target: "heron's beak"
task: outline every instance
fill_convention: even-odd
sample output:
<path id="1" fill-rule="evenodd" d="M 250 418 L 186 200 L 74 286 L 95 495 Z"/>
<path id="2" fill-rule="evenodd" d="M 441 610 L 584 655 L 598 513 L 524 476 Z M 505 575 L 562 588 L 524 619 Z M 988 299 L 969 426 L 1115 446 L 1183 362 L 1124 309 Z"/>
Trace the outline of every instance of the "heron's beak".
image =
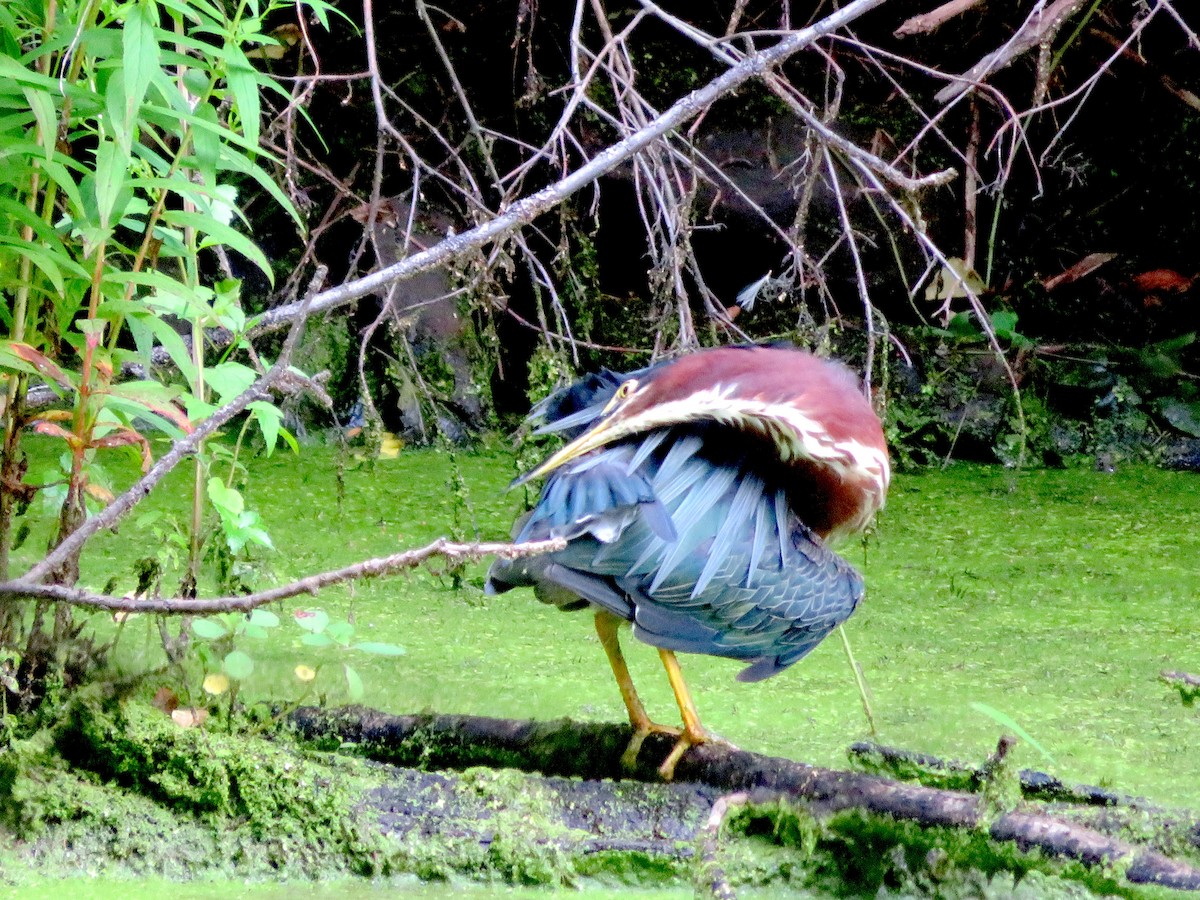
<path id="1" fill-rule="evenodd" d="M 535 468 L 518 477 L 510 484 L 510 488 L 520 486 L 532 480 L 546 475 L 593 450 L 603 446 L 620 435 L 619 431 L 614 426 L 616 421 L 610 417 L 603 420 L 591 429 L 578 437 L 552 455 Z"/>

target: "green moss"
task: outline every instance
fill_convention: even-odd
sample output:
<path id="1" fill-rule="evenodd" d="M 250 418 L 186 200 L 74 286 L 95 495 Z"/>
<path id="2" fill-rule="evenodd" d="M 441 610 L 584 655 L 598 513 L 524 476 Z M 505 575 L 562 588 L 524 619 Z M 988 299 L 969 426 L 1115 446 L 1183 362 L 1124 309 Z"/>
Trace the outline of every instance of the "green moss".
<path id="1" fill-rule="evenodd" d="M 723 849 L 719 863 L 730 883 L 759 886 L 784 885 L 816 891 L 821 896 L 923 897 L 954 898 L 1060 898 L 1102 896 L 1151 897 L 1153 890 L 1131 887 L 1111 871 L 1024 852 L 1012 844 L 996 844 L 981 830 L 928 828 L 858 811 L 847 811 L 820 818 L 790 804 L 754 806 L 734 815 L 727 826 L 732 838 Z"/>
<path id="2" fill-rule="evenodd" d="M 363 762 L 306 756 L 268 741 L 180 727 L 156 708 L 81 695 L 72 702 L 58 728 L 17 745 L 0 758 L 0 807 L 6 827 L 20 840 L 46 840 L 50 855 L 64 859 L 90 851 L 115 865 L 127 863 L 139 871 L 194 875 L 204 870 L 273 871 L 284 865 L 298 875 L 342 871 L 371 872 L 379 852 L 379 838 L 364 814 L 355 811 L 367 783 Z"/>

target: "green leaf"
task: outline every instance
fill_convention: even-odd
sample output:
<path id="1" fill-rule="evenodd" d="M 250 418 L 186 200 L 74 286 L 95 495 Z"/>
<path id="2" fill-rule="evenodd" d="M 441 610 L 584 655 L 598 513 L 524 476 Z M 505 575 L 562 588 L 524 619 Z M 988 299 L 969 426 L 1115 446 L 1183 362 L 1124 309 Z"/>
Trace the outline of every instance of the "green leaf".
<path id="1" fill-rule="evenodd" d="M 348 646 L 355 630 L 354 626 L 346 621 L 333 621 L 325 628 L 325 633 L 338 643 L 344 646 Z"/>
<path id="2" fill-rule="evenodd" d="M 323 633 L 306 633 L 301 638 L 301 643 L 306 646 L 318 648 L 332 646 L 333 640 Z"/>
<path id="3" fill-rule="evenodd" d="M 159 343 L 166 351 L 180 373 L 185 378 L 189 384 L 194 384 L 196 379 L 196 373 L 191 354 L 181 335 L 176 331 L 172 324 L 164 319 L 154 316 L 146 320 L 145 324 L 157 339 Z"/>
<path id="4" fill-rule="evenodd" d="M 244 509 L 244 500 L 241 494 L 235 489 L 226 486 L 220 477 L 211 477 L 207 484 L 207 495 L 214 506 L 223 516 L 236 517 L 240 516 Z"/>
<path id="5" fill-rule="evenodd" d="M 253 413 L 254 419 L 258 424 L 266 446 L 266 454 L 270 457 L 275 447 L 282 419 L 282 412 L 271 403 L 264 401 L 256 401 L 247 406 Z"/>
<path id="6" fill-rule="evenodd" d="M 349 699 L 354 702 L 361 700 L 365 692 L 364 686 L 361 678 L 355 669 L 348 665 L 343 664 Z"/>
<path id="7" fill-rule="evenodd" d="M 161 68 L 159 44 L 156 37 L 157 5 L 152 1 L 135 3 L 127 12 L 122 33 L 122 57 L 124 76 L 124 121 L 131 134 L 151 81 Z"/>
<path id="8" fill-rule="evenodd" d="M 325 611 L 318 609 L 316 610 L 296 610 L 293 614 L 294 620 L 299 627 L 309 632 L 316 633 L 323 633 L 330 621 L 330 617 Z"/>
<path id="9" fill-rule="evenodd" d="M 260 111 L 257 73 L 250 64 L 241 48 L 235 44 L 226 44 L 223 52 L 226 64 L 227 82 L 235 100 L 235 105 L 247 143 L 256 147 L 259 140 L 259 126 Z"/>
<path id="10" fill-rule="evenodd" d="M 205 369 L 205 380 L 209 387 L 215 390 L 219 396 L 222 403 L 228 402 L 244 392 L 258 377 L 254 370 L 242 363 L 227 361 Z"/>
<path id="11" fill-rule="evenodd" d="M 1180 431 L 1193 437 L 1200 437 L 1200 403 L 1192 402 L 1191 403 L 1176 399 L 1168 399 L 1163 401 L 1162 408 L 1163 415 L 1171 425 Z"/>
<path id="12" fill-rule="evenodd" d="M 163 214 L 162 220 L 172 225 L 195 228 L 197 232 L 207 236 L 200 244 L 201 249 L 222 244 L 237 252 L 256 265 L 273 285 L 273 272 L 267 259 L 262 250 L 247 237 L 231 227 L 222 223 L 214 217 L 199 213 L 182 210 L 166 210 Z"/>
<path id="13" fill-rule="evenodd" d="M 1056 764 L 1053 756 L 1010 716 L 982 702 L 972 701 L 969 705 L 973 709 L 989 717 L 1005 728 L 1009 729 L 1020 738 L 1032 746 L 1051 764 Z"/>
<path id="14" fill-rule="evenodd" d="M 95 195 L 100 227 L 107 232 L 124 214 L 124 210 L 132 196 L 125 183 L 126 175 L 130 162 L 130 155 L 113 140 L 101 140 L 96 149 Z"/>
<path id="15" fill-rule="evenodd" d="M 362 642 L 353 645 L 352 649 L 358 650 L 366 653 L 384 656 L 398 656 L 406 654 L 406 649 L 401 646 L 388 643 L 376 642 Z"/>
<path id="16" fill-rule="evenodd" d="M 257 608 L 251 611 L 249 618 L 250 623 L 263 628 L 273 628 L 280 626 L 280 620 L 277 614 L 269 610 L 262 608 Z"/>
<path id="17" fill-rule="evenodd" d="M 230 632 L 218 621 L 213 619 L 203 618 L 194 619 L 191 626 L 193 635 L 204 640 L 215 640 L 226 636 Z"/>
<path id="18" fill-rule="evenodd" d="M 196 128 L 191 131 L 197 166 L 202 174 L 205 185 L 215 189 L 217 182 L 216 170 L 222 155 L 223 146 L 217 131 L 204 128 Z M 210 104 L 202 104 L 196 110 L 197 116 L 218 125 L 217 112 Z"/>
<path id="19" fill-rule="evenodd" d="M 230 678 L 237 680 L 243 680 L 249 677 L 255 668 L 252 658 L 245 652 L 238 650 L 234 650 L 225 656 L 223 663 L 223 669 Z"/>
<path id="20" fill-rule="evenodd" d="M 48 91 L 27 87 L 23 87 L 23 93 L 26 100 L 37 121 L 39 133 L 39 142 L 45 152 L 45 160 L 53 159 L 57 137 L 57 119 L 53 99 Z"/>

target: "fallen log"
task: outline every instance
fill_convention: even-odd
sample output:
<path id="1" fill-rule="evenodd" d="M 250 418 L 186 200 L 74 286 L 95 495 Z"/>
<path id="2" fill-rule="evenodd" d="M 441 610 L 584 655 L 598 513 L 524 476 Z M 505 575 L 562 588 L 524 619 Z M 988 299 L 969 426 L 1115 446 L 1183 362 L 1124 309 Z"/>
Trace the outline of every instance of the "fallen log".
<path id="1" fill-rule="evenodd" d="M 998 809 L 989 795 L 903 783 L 876 775 L 829 769 L 743 751 L 717 741 L 687 750 L 675 770 L 676 781 L 706 785 L 725 793 L 745 792 L 749 807 L 781 802 L 802 805 L 807 814 L 818 818 L 852 811 L 929 828 L 953 829 L 986 834 L 995 842 L 1112 872 L 1131 883 L 1200 892 L 1200 868 L 1187 861 L 1173 858 L 1148 845 L 1111 835 L 1069 819 L 1070 806 L 1059 804 L 1051 810 L 1027 802 L 1014 809 Z M 332 710 L 302 708 L 290 718 L 300 737 L 330 749 L 347 749 L 393 765 L 446 769 L 492 766 L 589 779 L 632 778 L 649 782 L 657 781 L 656 767 L 674 741 L 665 735 L 647 737 L 632 773 L 621 770 L 620 758 L 632 733 L 628 726 L 560 721 L 538 722 L 449 715 L 390 715 L 355 706 Z"/>

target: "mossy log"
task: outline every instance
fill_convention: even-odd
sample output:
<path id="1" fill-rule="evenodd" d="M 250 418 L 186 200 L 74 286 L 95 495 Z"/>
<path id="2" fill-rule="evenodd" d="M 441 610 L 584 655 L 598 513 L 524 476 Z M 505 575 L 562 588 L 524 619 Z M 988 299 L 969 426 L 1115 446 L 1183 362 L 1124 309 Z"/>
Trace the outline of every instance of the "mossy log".
<path id="1" fill-rule="evenodd" d="M 689 749 L 676 768 L 676 781 L 726 794 L 740 792 L 739 806 L 793 805 L 817 821 L 848 813 L 919 826 L 985 836 L 995 844 L 1091 870 L 1133 885 L 1151 885 L 1200 892 L 1200 867 L 1162 851 L 1200 860 L 1200 825 L 1148 809 L 1133 810 L 1141 827 L 1132 830 L 1130 816 L 1097 816 L 1095 807 L 1071 804 L 1038 805 L 1020 799 L 1008 809 L 999 794 L 907 784 L 880 775 L 829 769 L 746 752 L 716 742 Z M 619 760 L 631 735 L 628 726 L 563 721 L 537 722 L 448 715 L 394 716 L 363 708 L 351 707 L 334 710 L 306 708 L 293 713 L 292 720 L 302 738 L 327 745 L 331 741 L 377 760 L 403 766 L 446 769 L 492 766 L 588 779 L 657 780 L 656 765 L 670 749 L 671 738 L 654 734 L 644 743 L 634 772 L 623 771 Z"/>

